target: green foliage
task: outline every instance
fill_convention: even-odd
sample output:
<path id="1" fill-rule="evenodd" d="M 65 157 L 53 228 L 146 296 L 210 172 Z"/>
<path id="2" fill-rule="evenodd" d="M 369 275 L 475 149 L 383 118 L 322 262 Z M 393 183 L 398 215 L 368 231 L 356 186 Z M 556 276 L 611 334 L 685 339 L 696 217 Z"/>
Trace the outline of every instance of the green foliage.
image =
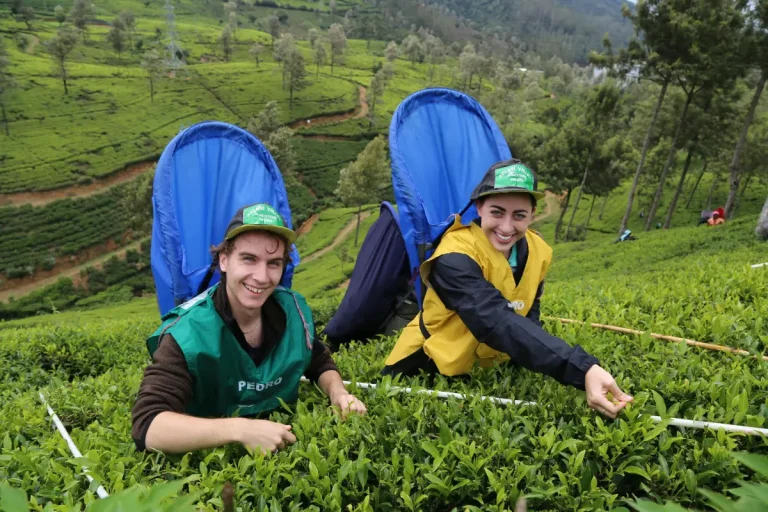
<path id="1" fill-rule="evenodd" d="M 115 206 L 122 204 L 124 195 L 131 189 L 131 182 L 110 188 L 101 193 L 86 197 L 58 200 L 41 207 L 33 207 L 29 205 L 0 208 L 0 223 L 3 227 L 3 236 L 0 242 L 0 259 L 5 267 L 1 270 L 6 274 L 15 269 L 31 267 L 30 274 L 50 256 L 59 258 L 74 255 L 83 250 L 126 235 L 131 226 L 133 217 L 131 211 Z"/>
<path id="2" fill-rule="evenodd" d="M 273 456 L 252 456 L 236 445 L 171 457 L 135 451 L 130 436 L 130 409 L 148 358 L 143 340 L 159 321 L 154 299 L 141 299 L 125 306 L 86 313 L 68 312 L 1 324 L 0 367 L 0 482 L 26 494 L 37 510 L 49 506 L 65 511 L 125 502 L 139 511 L 138 494 L 146 495 L 146 507 L 162 510 L 161 495 L 178 504 L 221 510 L 223 484 L 233 483 L 235 506 L 244 510 L 510 510 L 523 494 L 530 510 L 627 510 L 641 499 L 698 508 L 715 503 L 712 493 L 722 493 L 749 479 L 751 488 L 733 496 L 754 495 L 768 480 L 760 470 L 764 462 L 730 457 L 731 452 L 768 455 L 763 440 L 738 434 L 677 428 L 652 422 L 650 415 L 766 426 L 764 405 L 768 399 L 768 367 L 762 361 L 656 340 L 546 321 L 548 331 L 594 354 L 636 400 L 616 421 L 604 421 L 586 407 L 583 393 L 516 366 L 474 370 L 470 381 L 438 377 L 430 387 L 472 395 L 467 400 L 441 399 L 423 394 L 397 392 L 390 384 L 407 385 L 417 390 L 426 383 L 418 378 L 402 380 L 381 379 L 379 372 L 395 340 L 390 338 L 342 347 L 334 357 L 345 380 L 379 383 L 378 390 L 356 390 L 369 409 L 369 415 L 342 421 L 329 410 L 327 398 L 308 383 L 301 386 L 299 402 L 270 414 L 272 420 L 291 424 L 299 442 Z M 637 242 L 612 245 L 610 235 L 581 244 L 558 245 L 543 302 L 544 314 L 643 328 L 763 351 L 768 273 L 747 267 L 764 248 L 751 239 L 747 219 L 723 226 L 706 245 L 704 230 L 652 231 Z M 338 305 L 339 257 L 332 251 L 299 266 L 293 288 L 309 296 L 318 324 L 324 324 Z M 36 397 L 41 389 L 72 435 L 86 459 L 72 459 Z M 98 482 L 115 496 L 99 503 L 80 471 L 87 464 Z M 483 394 L 538 402 L 538 406 L 503 406 L 478 399 Z M 21 498 L 6 487 L 0 495 L 4 506 Z M 327 217 L 349 222 L 349 209 L 329 212 Z M 349 235 L 344 243 L 350 257 L 357 254 Z"/>

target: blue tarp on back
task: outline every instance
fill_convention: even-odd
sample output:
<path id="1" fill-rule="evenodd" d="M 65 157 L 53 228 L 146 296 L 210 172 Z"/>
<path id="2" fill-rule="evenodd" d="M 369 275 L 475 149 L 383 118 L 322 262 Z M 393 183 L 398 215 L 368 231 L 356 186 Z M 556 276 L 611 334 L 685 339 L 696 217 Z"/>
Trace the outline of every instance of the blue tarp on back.
<path id="1" fill-rule="evenodd" d="M 257 138 L 241 128 L 223 122 L 203 122 L 183 130 L 166 147 L 158 163 L 153 184 L 153 221 L 151 255 L 151 264 L 157 291 L 157 301 L 162 316 L 176 305 L 194 296 L 211 263 L 210 247 L 221 242 L 228 223 L 240 207 L 260 202 L 269 202 L 281 213 L 291 228 L 291 215 L 283 179 L 272 156 Z M 295 246 L 291 250 L 291 261 L 288 265 L 281 284 L 290 288 L 295 267 L 300 261 Z M 220 279 L 217 272 L 209 285 L 215 284 Z"/>
<path id="2" fill-rule="evenodd" d="M 428 258 L 434 250 L 423 246 L 436 240 L 451 223 L 451 215 L 460 212 L 467 206 L 472 191 L 489 167 L 499 161 L 511 158 L 511 153 L 499 128 L 489 114 L 476 100 L 458 91 L 442 88 L 434 88 L 417 92 L 405 99 L 396 110 L 390 126 L 389 137 L 394 193 L 399 213 L 399 221 L 410 263 L 410 272 L 415 272 L 422 260 Z M 477 215 L 473 205 L 462 217 L 467 222 Z M 417 280 L 417 298 L 421 304 L 420 285 Z M 420 244 L 425 252 L 419 255 Z"/>
<path id="3" fill-rule="evenodd" d="M 394 309 L 398 297 L 407 292 L 410 278 L 409 265 L 404 243 L 397 221 L 397 214 L 390 203 L 384 201 L 380 207 L 380 215 L 369 230 L 360 249 L 347 290 L 337 311 L 325 327 L 324 332 L 330 341 L 335 344 L 346 343 L 352 340 L 365 340 L 378 334 L 380 329 Z"/>

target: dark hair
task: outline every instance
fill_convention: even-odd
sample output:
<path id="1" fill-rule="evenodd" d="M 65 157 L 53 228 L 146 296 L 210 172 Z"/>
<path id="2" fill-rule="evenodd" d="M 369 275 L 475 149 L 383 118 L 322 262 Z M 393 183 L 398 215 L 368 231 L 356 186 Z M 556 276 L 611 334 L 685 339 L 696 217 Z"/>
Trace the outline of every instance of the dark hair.
<path id="1" fill-rule="evenodd" d="M 234 251 L 235 241 L 240 235 L 238 235 L 230 239 L 226 240 L 215 246 L 211 246 L 210 250 L 212 257 L 212 265 L 218 266 L 220 254 L 224 254 L 229 255 Z M 283 259 L 284 261 L 284 267 L 290 261 L 290 255 L 291 245 L 286 238 L 278 234 L 267 231 L 260 231 L 276 241 L 282 241 L 284 249 Z M 267 250 L 267 252 L 271 254 L 277 251 L 277 246 L 273 251 Z M 221 272 L 223 278 L 225 272 Z"/>
<path id="2" fill-rule="evenodd" d="M 535 209 L 537 205 L 537 201 L 535 197 L 531 194 L 525 194 L 530 198 L 532 209 L 533 210 Z M 477 201 L 478 205 L 482 205 L 491 195 L 486 195 L 478 198 Z M 492 194 L 495 195 L 503 195 L 501 194 Z"/>

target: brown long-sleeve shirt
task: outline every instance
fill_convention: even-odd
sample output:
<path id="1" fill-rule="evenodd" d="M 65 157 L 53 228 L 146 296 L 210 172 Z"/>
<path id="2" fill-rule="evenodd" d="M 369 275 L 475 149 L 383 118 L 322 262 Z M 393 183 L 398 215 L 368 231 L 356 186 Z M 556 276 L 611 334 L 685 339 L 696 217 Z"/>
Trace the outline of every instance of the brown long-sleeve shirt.
<path id="1" fill-rule="evenodd" d="M 153 363 L 146 368 L 132 412 L 132 436 L 138 450 L 145 450 L 146 433 L 155 417 L 162 412 L 169 411 L 183 414 L 193 394 L 193 380 L 180 347 L 170 334 L 166 334 L 161 339 L 157 349 L 153 355 Z M 223 283 L 214 293 L 214 307 L 239 343 L 257 365 L 261 364 L 272 349 L 280 340 L 285 332 L 287 319 L 285 313 L 273 297 L 268 298 L 262 309 L 263 323 L 263 344 L 259 347 L 253 347 L 249 345 L 233 316 Z M 311 361 L 305 373 L 306 377 L 315 383 L 323 372 L 331 370 L 338 371 L 328 348 L 315 337 Z"/>

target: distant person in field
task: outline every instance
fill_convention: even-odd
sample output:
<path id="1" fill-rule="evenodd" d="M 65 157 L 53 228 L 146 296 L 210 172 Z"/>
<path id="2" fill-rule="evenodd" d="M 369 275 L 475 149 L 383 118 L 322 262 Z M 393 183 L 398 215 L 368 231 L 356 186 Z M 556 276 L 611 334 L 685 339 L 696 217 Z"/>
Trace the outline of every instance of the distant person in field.
<path id="1" fill-rule="evenodd" d="M 703 210 L 700 215 L 700 218 L 697 224 L 697 226 L 702 225 L 706 225 L 711 218 L 713 213 L 712 211 L 707 209 L 708 210 Z"/>
<path id="2" fill-rule="evenodd" d="M 289 425 L 251 418 L 278 408 L 281 400 L 292 403 L 297 399 L 300 377 L 305 376 L 320 387 L 345 417 L 349 412 L 366 414 L 365 405 L 347 391 L 329 350 L 317 338 L 311 312 L 304 298 L 296 292 L 279 286 L 289 255 L 289 249 L 298 236 L 270 204 L 259 204 L 241 208 L 229 223 L 223 242 L 211 251 L 221 273 L 221 281 L 205 292 L 170 311 L 146 342 L 154 362 L 146 368 L 132 413 L 132 435 L 138 449 L 180 453 L 235 443 L 268 451 L 278 450 L 297 441 Z"/>
<path id="3" fill-rule="evenodd" d="M 540 302 L 543 292 L 543 282 L 552 260 L 552 250 L 539 234 L 528 229 L 536 209 L 536 202 L 545 195 L 537 190 L 537 180 L 533 172 L 519 160 L 513 159 L 492 165 L 470 196 L 477 208 L 478 218 L 465 225 L 457 214 L 453 224 L 442 237 L 433 256 L 420 267 L 420 274 L 427 287 L 422 311 L 405 328 L 385 363 L 383 374 L 413 376 L 423 372 L 451 376 L 468 375 L 475 365 L 486 367 L 509 362 L 552 377 L 559 382 L 586 391 L 588 404 L 606 416 L 615 417 L 633 398 L 620 390 L 613 377 L 600 366 L 598 360 L 578 346 L 573 346 L 541 329 Z M 613 402 L 607 398 L 608 392 L 613 395 Z"/>
<path id="4" fill-rule="evenodd" d="M 707 222 L 709 226 L 716 226 L 725 223 L 724 212 L 723 208 L 719 208 L 712 212 L 712 216 Z"/>

